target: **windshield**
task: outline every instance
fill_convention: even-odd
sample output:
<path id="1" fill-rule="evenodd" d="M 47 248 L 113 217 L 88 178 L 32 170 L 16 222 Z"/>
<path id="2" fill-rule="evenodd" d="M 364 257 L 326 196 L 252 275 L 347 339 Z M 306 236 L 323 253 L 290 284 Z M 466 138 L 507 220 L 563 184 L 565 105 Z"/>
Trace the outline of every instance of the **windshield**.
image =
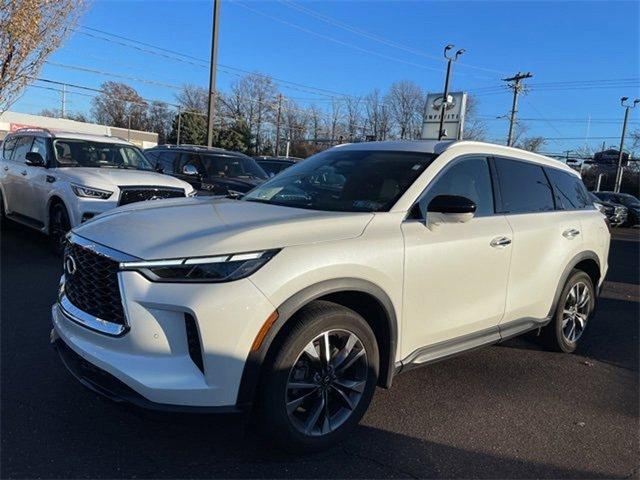
<path id="1" fill-rule="evenodd" d="M 135 147 L 124 144 L 108 143 L 74 139 L 56 139 L 54 142 L 54 149 L 58 167 L 80 167 L 103 168 L 117 168 L 130 169 L 153 170 L 152 166 L 139 150 Z"/>
<path id="2" fill-rule="evenodd" d="M 208 177 L 223 177 L 250 178 L 264 180 L 268 178 L 267 174 L 264 171 L 252 158 L 238 155 L 201 155 L 202 164 Z"/>
<path id="3" fill-rule="evenodd" d="M 435 158 L 434 154 L 407 152 L 362 150 L 358 151 L 337 148 L 326 151 L 311 157 L 287 169 L 270 180 L 250 191 L 242 200 L 268 203 L 293 207 L 327 211 L 361 212 L 388 211 L 406 190 Z"/>

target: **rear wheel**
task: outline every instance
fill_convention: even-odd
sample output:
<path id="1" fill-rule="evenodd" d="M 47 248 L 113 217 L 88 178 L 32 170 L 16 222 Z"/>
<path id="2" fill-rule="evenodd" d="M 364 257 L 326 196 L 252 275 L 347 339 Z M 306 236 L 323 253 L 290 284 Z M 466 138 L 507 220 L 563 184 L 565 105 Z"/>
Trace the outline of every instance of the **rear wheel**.
<path id="1" fill-rule="evenodd" d="M 58 256 L 62 256 L 64 252 L 66 244 L 66 236 L 71 228 L 69 217 L 66 209 L 63 204 L 58 203 L 52 206 L 49 221 L 49 231 L 50 245 L 53 252 Z"/>
<path id="2" fill-rule="evenodd" d="M 378 348 L 374 334 L 364 319 L 354 311 L 330 302 L 317 301 L 302 309 L 263 376 L 259 402 L 261 426 L 265 432 L 287 450 L 296 451 L 314 451 L 329 447 L 342 439 L 356 426 L 368 407 L 375 389 L 378 372 Z"/>
<path id="3" fill-rule="evenodd" d="M 582 339 L 595 305 L 595 290 L 591 279 L 588 274 L 580 270 L 573 270 L 561 294 L 553 320 L 543 330 L 542 334 L 546 344 L 554 350 L 569 353 L 574 352 Z"/>

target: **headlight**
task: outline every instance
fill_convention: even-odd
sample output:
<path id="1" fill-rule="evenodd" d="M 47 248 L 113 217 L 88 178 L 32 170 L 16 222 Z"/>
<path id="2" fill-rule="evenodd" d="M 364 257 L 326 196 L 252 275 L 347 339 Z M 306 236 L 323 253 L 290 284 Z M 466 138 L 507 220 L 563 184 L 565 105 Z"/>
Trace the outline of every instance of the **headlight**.
<path id="1" fill-rule="evenodd" d="M 82 197 L 88 198 L 107 199 L 113 194 L 113 192 L 90 187 L 88 187 L 76 184 L 72 184 L 71 187 L 73 191 L 77 196 Z"/>
<path id="2" fill-rule="evenodd" d="M 189 258 L 165 260 L 149 261 L 124 262 L 119 265 L 122 270 L 131 270 L 140 272 L 151 281 L 164 282 L 194 282 L 207 283 L 228 282 L 247 277 L 259 269 L 277 254 L 279 250 L 266 250 L 264 251 L 207 257 Z"/>

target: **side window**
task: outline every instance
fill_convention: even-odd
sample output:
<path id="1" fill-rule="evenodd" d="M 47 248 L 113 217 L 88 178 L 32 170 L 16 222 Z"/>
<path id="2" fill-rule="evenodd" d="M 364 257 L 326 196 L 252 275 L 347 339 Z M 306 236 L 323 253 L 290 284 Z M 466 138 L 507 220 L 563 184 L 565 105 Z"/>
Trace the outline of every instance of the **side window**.
<path id="1" fill-rule="evenodd" d="M 28 136 L 18 137 L 13 155 L 12 160 L 16 162 L 24 163 L 25 161 L 26 154 L 30 151 L 33 140 L 33 137 Z"/>
<path id="2" fill-rule="evenodd" d="M 469 157 L 456 161 L 440 175 L 427 188 L 426 193 L 419 202 L 421 214 L 425 219 L 429 202 L 438 195 L 454 195 L 466 197 L 476 204 L 476 216 L 488 216 L 494 213 L 493 193 L 490 173 L 487 160 L 483 157 Z"/>
<path id="3" fill-rule="evenodd" d="M 3 156 L 5 160 L 11 160 L 12 154 L 15 148 L 15 145 L 17 141 L 17 137 L 12 137 L 8 139 L 3 143 Z"/>
<path id="4" fill-rule="evenodd" d="M 554 202 L 551 187 L 541 166 L 532 163 L 502 158 L 496 158 L 495 160 L 499 181 L 503 213 L 526 213 L 550 211 L 554 210 Z"/>
<path id="5" fill-rule="evenodd" d="M 175 164 L 178 154 L 177 152 L 169 151 L 164 151 L 157 154 L 157 160 L 155 164 L 157 168 L 162 169 L 162 172 L 168 174 L 175 173 Z"/>
<path id="6" fill-rule="evenodd" d="M 194 165 L 201 174 L 205 173 L 204 172 L 198 153 L 183 153 L 180 155 L 180 159 L 176 166 L 176 173 L 182 173 L 182 169 L 185 165 L 189 164 Z"/>
<path id="7" fill-rule="evenodd" d="M 558 209 L 567 210 L 571 210 L 593 208 L 593 205 L 589 198 L 588 193 L 582 181 L 577 177 L 569 173 L 553 168 L 545 168 L 546 171 L 552 183 L 556 200 L 556 205 Z"/>
<path id="8" fill-rule="evenodd" d="M 35 137 L 30 152 L 40 153 L 45 162 L 48 160 L 47 149 L 47 139 L 40 137 Z"/>

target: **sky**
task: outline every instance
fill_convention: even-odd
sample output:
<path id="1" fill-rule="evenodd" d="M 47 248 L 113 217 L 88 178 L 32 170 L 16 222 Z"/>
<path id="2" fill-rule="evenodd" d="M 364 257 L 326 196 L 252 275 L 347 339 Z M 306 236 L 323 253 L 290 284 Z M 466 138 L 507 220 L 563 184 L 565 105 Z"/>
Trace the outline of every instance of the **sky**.
<path id="1" fill-rule="evenodd" d="M 640 97 L 640 2 L 602 1 L 389 1 L 221 0 L 218 45 L 218 88 L 224 91 L 246 71 L 267 74 L 279 80 L 280 91 L 304 105 L 314 103 L 326 109 L 335 94 L 362 96 L 376 88 L 383 92 L 395 81 L 412 80 L 429 92 L 442 92 L 446 64 L 442 57 L 443 46 L 450 43 L 467 51 L 453 66 L 452 89 L 473 92 L 479 102 L 479 114 L 489 126 L 488 136 L 491 141 L 505 142 L 508 121 L 495 118 L 510 112 L 511 95 L 501 79 L 519 72 L 533 72 L 528 93 L 521 97 L 519 115 L 528 128 L 527 135 L 549 137 L 545 152 L 560 152 L 586 145 L 618 145 L 623 114 L 620 96 Z M 96 88 L 109 79 L 131 84 L 143 97 L 175 103 L 175 95 L 183 83 L 207 86 L 211 36 L 212 1 L 117 1 L 93 0 L 73 33 L 43 68 L 39 78 Z M 42 88 L 30 87 L 11 110 L 37 114 L 42 108 L 60 108 L 59 85 L 37 82 Z M 91 92 L 68 88 L 67 110 L 88 111 Z M 137 44 L 137 49 L 121 45 L 130 43 L 116 35 L 189 56 L 177 61 L 176 54 Z M 640 128 L 640 107 L 631 116 L 630 129 Z"/>

